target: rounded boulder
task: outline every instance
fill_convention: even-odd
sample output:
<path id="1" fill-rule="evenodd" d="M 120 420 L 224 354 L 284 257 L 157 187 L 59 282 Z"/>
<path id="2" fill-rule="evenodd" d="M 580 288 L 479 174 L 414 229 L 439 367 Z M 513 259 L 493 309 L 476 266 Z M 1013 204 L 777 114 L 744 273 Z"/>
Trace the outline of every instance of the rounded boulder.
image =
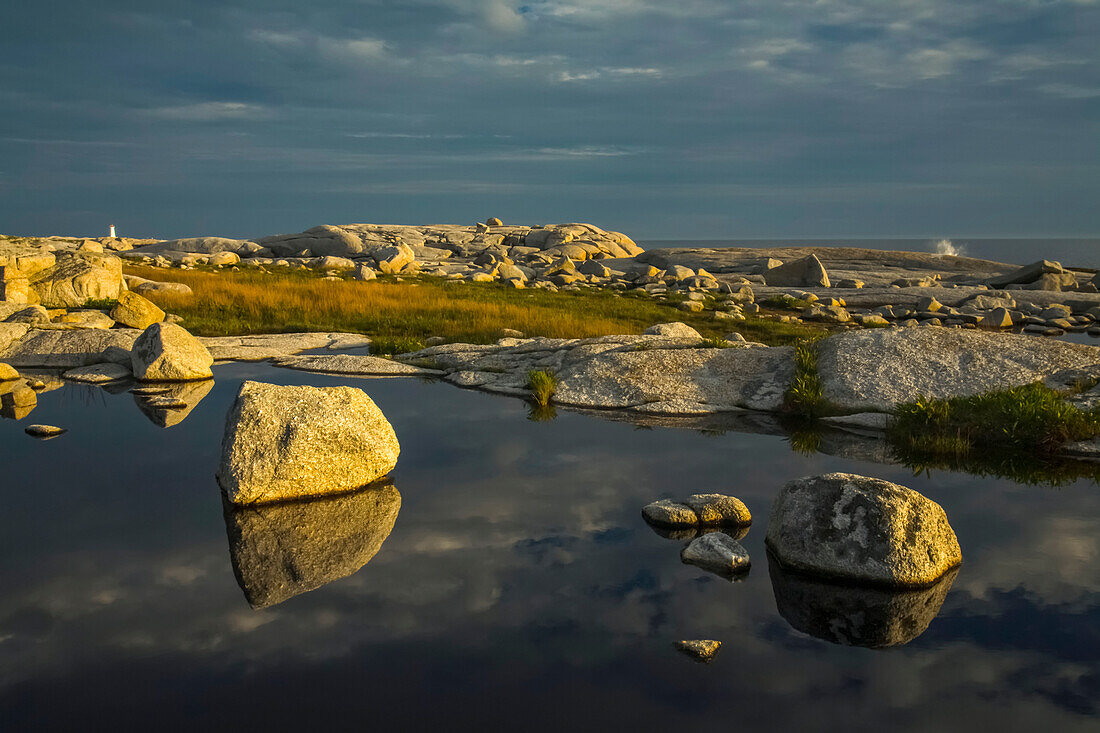
<path id="1" fill-rule="evenodd" d="M 916 491 L 881 479 L 842 473 L 833 473 L 790 481 L 781 491 L 774 502 L 766 533 L 766 546 L 782 567 L 813 575 L 896 588 L 929 586 L 961 563 L 962 557 L 957 538 L 941 506 Z"/>

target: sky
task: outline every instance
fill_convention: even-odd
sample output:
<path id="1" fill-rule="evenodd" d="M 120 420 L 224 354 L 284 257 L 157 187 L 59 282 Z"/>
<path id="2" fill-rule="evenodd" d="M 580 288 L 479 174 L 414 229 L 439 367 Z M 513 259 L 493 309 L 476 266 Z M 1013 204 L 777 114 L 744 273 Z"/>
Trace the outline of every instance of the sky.
<path id="1" fill-rule="evenodd" d="M 472 223 L 494 215 L 517 225 L 584 221 L 640 239 L 899 236 L 1097 236 L 1100 228 L 1100 0 L 527 0 L 180 0 L 170 3 L 128 0 L 5 3 L 0 20 L 0 233 L 104 235 L 113 223 L 121 235 L 163 238 L 204 235 L 255 237 L 341 223 Z"/>

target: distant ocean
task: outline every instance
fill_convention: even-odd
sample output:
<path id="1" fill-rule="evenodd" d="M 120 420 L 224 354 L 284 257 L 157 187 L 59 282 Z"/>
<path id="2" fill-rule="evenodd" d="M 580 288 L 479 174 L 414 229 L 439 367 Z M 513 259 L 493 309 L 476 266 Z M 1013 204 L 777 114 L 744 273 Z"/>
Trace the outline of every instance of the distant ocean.
<path id="1" fill-rule="evenodd" d="M 930 239 L 907 238 L 859 239 L 755 239 L 733 240 L 650 240 L 637 242 L 645 249 L 680 247 L 756 247 L 799 246 L 832 247 L 857 247 L 870 249 L 937 252 L 1009 263 L 1026 264 L 1039 259 L 1056 260 L 1067 266 L 1100 269 L 1100 238 L 1051 238 L 1019 239 L 974 238 Z"/>

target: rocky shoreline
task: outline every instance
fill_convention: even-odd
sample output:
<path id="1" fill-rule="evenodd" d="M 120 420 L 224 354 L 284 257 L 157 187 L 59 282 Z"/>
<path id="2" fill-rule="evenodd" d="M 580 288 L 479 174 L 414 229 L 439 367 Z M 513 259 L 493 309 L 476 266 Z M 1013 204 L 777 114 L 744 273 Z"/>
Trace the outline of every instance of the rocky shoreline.
<path id="1" fill-rule="evenodd" d="M 793 347 L 751 343 L 733 330 L 724 340 L 707 339 L 683 323 L 659 324 L 642 333 L 579 339 L 505 337 L 490 345 L 444 343 L 390 359 L 340 352 L 369 346 L 370 338 L 357 334 L 285 334 L 195 339 L 139 292 L 187 288 L 123 275 L 121 258 L 166 267 L 250 267 L 265 273 L 283 268 L 321 270 L 333 278 L 432 275 L 457 280 L 497 280 L 516 288 L 633 290 L 672 300 L 684 311 L 712 311 L 714 320 L 735 323 L 767 306 L 797 312 L 779 319 L 829 322 L 836 331 L 817 345 L 824 398 L 847 417 L 834 418 L 834 424 L 866 430 L 883 430 L 894 408 L 919 396 L 940 399 L 977 394 L 1043 381 L 1085 405 L 1100 401 L 1095 385 L 1083 395 L 1070 394 L 1069 385 L 1100 377 L 1100 348 L 1030 335 L 1100 329 L 1099 274 L 1043 261 L 1024 267 L 948 255 L 819 248 L 641 250 L 625 235 L 579 224 L 511 228 L 492 220 L 475 226 L 401 227 L 362 225 L 316 227 L 300 234 L 244 240 L 205 238 L 165 241 L 134 240 L 0 239 L 0 361 L 10 367 L 1 387 L 10 414 L 25 413 L 37 384 L 47 385 L 52 370 L 73 381 L 108 384 L 133 377 L 150 381 L 205 378 L 213 361 L 273 359 L 278 366 L 354 376 L 430 376 L 461 386 L 522 397 L 529 397 L 528 374 L 540 370 L 556 375 L 555 404 L 576 409 L 621 410 L 638 415 L 684 417 L 752 410 L 779 413 L 796 372 Z M 163 331 L 185 346 L 187 366 L 155 367 Z M 1100 455 L 1100 447 L 1089 444 L 1071 449 L 1078 456 Z M 1013 326 L 1029 335 L 1002 332 Z"/>

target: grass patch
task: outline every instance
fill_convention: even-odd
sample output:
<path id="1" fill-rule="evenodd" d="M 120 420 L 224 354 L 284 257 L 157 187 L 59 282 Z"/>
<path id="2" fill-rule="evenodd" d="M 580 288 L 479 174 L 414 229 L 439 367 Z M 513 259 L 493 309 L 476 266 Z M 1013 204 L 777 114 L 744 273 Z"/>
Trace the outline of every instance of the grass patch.
<path id="1" fill-rule="evenodd" d="M 557 385 L 557 378 L 553 373 L 542 370 L 533 370 L 528 373 L 527 386 L 531 391 L 532 399 L 535 404 L 544 408 L 549 406 Z"/>
<path id="2" fill-rule="evenodd" d="M 111 310 L 119 304 L 117 299 L 102 298 L 104 299 L 90 299 L 84 302 L 82 307 L 86 309 Z"/>
<path id="3" fill-rule="evenodd" d="M 763 307 L 769 307 L 774 309 L 787 310 L 803 310 L 811 305 L 810 301 L 799 299 L 786 294 L 778 294 L 769 297 L 759 304 Z"/>
<path id="4" fill-rule="evenodd" d="M 1100 408 L 1086 412 L 1066 402 L 1058 392 L 1037 382 L 1029 385 L 978 395 L 940 400 L 920 398 L 913 402 L 898 406 L 888 434 L 895 446 L 908 456 L 968 457 L 977 449 L 1009 450 L 1035 455 L 1051 455 L 1068 442 L 1090 439 L 1100 435 Z"/>
<path id="5" fill-rule="evenodd" d="M 466 283 L 425 276 L 397 281 L 390 276 L 367 282 L 322 280 L 316 273 L 299 270 L 267 274 L 249 269 L 238 271 L 171 270 L 129 265 L 125 271 L 148 279 L 180 282 L 189 286 L 195 294 L 151 293 L 147 296 L 166 311 L 183 317 L 188 329 L 197 335 L 238 335 L 308 331 L 335 331 L 361 333 L 376 339 L 420 340 L 439 335 L 449 342 L 494 343 L 502 328 L 513 328 L 534 337 L 573 338 L 639 333 L 655 323 L 677 321 L 688 323 L 706 337 L 716 337 L 735 329 L 748 339 L 774 345 L 789 344 L 825 333 L 825 328 L 803 324 L 786 324 L 754 318 L 732 325 L 713 320 L 711 313 L 691 314 L 648 298 L 606 290 L 551 292 L 530 288 L 519 292 L 496 283 Z"/>
<path id="6" fill-rule="evenodd" d="M 372 340 L 369 349 L 370 354 L 390 356 L 418 351 L 426 347 L 424 342 L 416 338 L 404 337 L 385 337 Z"/>
<path id="7" fill-rule="evenodd" d="M 814 341 L 800 343 L 795 346 L 794 363 L 795 371 L 791 384 L 784 397 L 783 410 L 791 415 L 808 419 L 814 419 L 837 412 L 834 407 L 824 396 L 822 384 L 817 366 L 818 348 Z"/>

